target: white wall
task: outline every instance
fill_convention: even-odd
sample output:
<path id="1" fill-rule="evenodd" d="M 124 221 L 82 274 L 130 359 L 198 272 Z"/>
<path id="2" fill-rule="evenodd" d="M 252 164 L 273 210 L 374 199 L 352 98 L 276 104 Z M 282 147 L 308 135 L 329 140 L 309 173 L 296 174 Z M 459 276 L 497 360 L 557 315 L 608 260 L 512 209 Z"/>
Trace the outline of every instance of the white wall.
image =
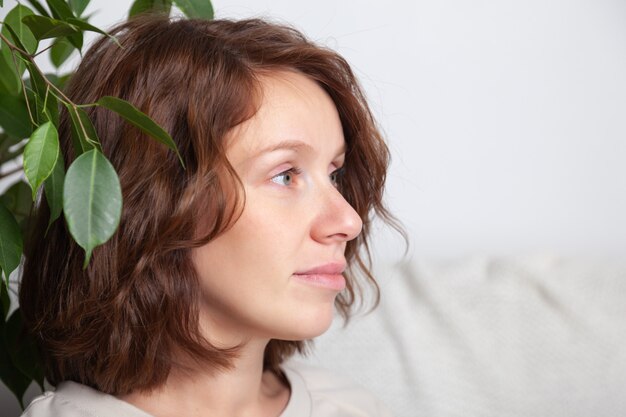
<path id="1" fill-rule="evenodd" d="M 626 248 L 626 139 L 626 3 L 619 1 L 465 1 L 461 0 L 364 2 L 354 1 L 329 1 L 301 2 L 275 1 L 221 1 L 215 6 L 221 15 L 242 17 L 258 13 L 279 16 L 301 27 L 312 37 L 340 51 L 352 63 L 365 86 L 376 114 L 388 137 L 394 159 L 389 177 L 388 202 L 409 229 L 414 253 L 421 256 L 454 256 L 472 253 L 510 253 L 547 251 L 565 253 L 621 254 Z M 386 245 L 380 245 L 379 251 L 390 255 Z"/>
<path id="2" fill-rule="evenodd" d="M 453 257 L 471 254 L 511 254 L 543 252 L 621 257 L 626 247 L 626 94 L 626 3 L 620 0 L 487 1 L 425 0 L 375 2 L 330 0 L 302 1 L 214 0 L 217 17 L 273 16 L 292 23 L 312 38 L 341 52 L 352 64 L 368 93 L 372 107 L 389 141 L 393 156 L 387 198 L 391 207 L 408 228 L 414 255 L 426 257 Z M 124 17 L 130 1 L 93 0 L 94 23 L 106 27 Z M 397 240 L 381 232 L 377 252 L 381 258 L 398 258 L 401 247 Z M 5 0 L 5 12 L 14 0 Z"/>
<path id="3" fill-rule="evenodd" d="M 486 1 L 467 2 L 462 0 L 365 2 L 361 1 L 216 0 L 214 4 L 218 17 L 272 16 L 294 24 L 314 39 L 338 50 L 351 62 L 367 91 L 370 101 L 392 149 L 393 163 L 389 176 L 388 201 L 394 212 L 403 220 L 410 234 L 413 253 L 419 256 L 455 256 L 480 253 L 503 254 L 539 252 L 620 256 L 626 247 L 626 164 L 626 47 L 626 3 L 618 0 Z M 124 18 L 129 2 L 92 0 L 93 22 L 105 27 Z M 382 257 L 395 257 L 401 248 L 383 236 L 377 251 Z M 13 0 L 5 0 L 5 11 Z"/>

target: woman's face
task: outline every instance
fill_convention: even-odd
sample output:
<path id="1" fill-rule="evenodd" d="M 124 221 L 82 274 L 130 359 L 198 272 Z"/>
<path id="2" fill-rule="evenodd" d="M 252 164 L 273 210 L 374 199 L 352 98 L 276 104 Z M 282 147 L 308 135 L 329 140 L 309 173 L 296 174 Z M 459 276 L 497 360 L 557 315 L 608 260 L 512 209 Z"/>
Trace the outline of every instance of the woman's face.
<path id="1" fill-rule="evenodd" d="M 341 123 L 334 103 L 324 90 L 301 73 L 282 71 L 262 78 L 263 96 L 260 108 L 254 117 L 233 129 L 226 155 L 239 175 L 245 189 L 245 205 L 241 215 L 232 228 L 204 246 L 193 250 L 193 261 L 199 275 L 202 290 L 201 323 L 211 342 L 227 346 L 246 341 L 248 337 L 302 340 L 317 336 L 328 328 L 332 320 L 334 300 L 345 284 L 341 273 L 345 266 L 344 252 L 348 241 L 354 239 L 362 229 L 361 219 L 336 188 L 335 179 L 344 162 L 345 144 Z"/>

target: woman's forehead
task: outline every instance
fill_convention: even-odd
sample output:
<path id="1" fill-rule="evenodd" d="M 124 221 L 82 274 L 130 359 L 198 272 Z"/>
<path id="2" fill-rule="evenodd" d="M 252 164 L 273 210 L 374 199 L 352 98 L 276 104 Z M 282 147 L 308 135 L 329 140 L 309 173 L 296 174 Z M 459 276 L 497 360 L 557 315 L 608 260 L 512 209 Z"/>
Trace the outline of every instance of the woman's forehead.
<path id="1" fill-rule="evenodd" d="M 340 118 L 334 103 L 328 94 L 313 80 L 301 73 L 293 71 L 279 71 L 259 77 L 260 92 L 258 110 L 251 118 L 235 127 L 229 132 L 228 147 L 230 153 L 243 154 L 249 157 L 286 141 L 302 142 L 312 148 L 318 148 L 322 151 L 329 147 L 336 149 L 345 146 Z"/>

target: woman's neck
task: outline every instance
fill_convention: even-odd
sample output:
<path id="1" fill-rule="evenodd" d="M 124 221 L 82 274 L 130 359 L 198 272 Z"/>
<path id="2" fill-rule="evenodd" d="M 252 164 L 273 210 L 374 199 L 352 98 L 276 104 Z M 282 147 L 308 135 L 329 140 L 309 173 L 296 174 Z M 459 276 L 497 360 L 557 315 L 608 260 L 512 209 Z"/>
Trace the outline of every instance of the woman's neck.
<path id="1" fill-rule="evenodd" d="M 235 417 L 278 417 L 286 406 L 290 396 L 290 390 L 279 377 L 270 371 L 263 371 L 263 359 L 267 340 L 263 341 L 251 341 L 241 348 L 239 357 L 235 360 L 233 369 L 221 372 L 199 372 L 191 373 L 173 369 L 164 385 L 158 389 L 148 393 L 140 392 L 132 393 L 119 398 L 157 417 L 172 417 L 182 415 L 193 417 L 207 416 L 218 417 L 224 416 Z"/>

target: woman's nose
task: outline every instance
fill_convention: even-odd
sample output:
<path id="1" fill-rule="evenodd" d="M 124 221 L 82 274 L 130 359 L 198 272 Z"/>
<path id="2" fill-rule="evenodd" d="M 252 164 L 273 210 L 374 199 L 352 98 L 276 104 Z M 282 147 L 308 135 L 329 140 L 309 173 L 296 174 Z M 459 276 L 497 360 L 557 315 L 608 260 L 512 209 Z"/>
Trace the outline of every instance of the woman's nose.
<path id="1" fill-rule="evenodd" d="M 330 186 L 320 196 L 319 211 L 312 228 L 312 234 L 314 239 L 323 243 L 336 242 L 346 242 L 352 240 L 358 236 L 362 228 L 362 221 L 359 215 L 350 204 L 346 201 L 337 188 Z"/>

